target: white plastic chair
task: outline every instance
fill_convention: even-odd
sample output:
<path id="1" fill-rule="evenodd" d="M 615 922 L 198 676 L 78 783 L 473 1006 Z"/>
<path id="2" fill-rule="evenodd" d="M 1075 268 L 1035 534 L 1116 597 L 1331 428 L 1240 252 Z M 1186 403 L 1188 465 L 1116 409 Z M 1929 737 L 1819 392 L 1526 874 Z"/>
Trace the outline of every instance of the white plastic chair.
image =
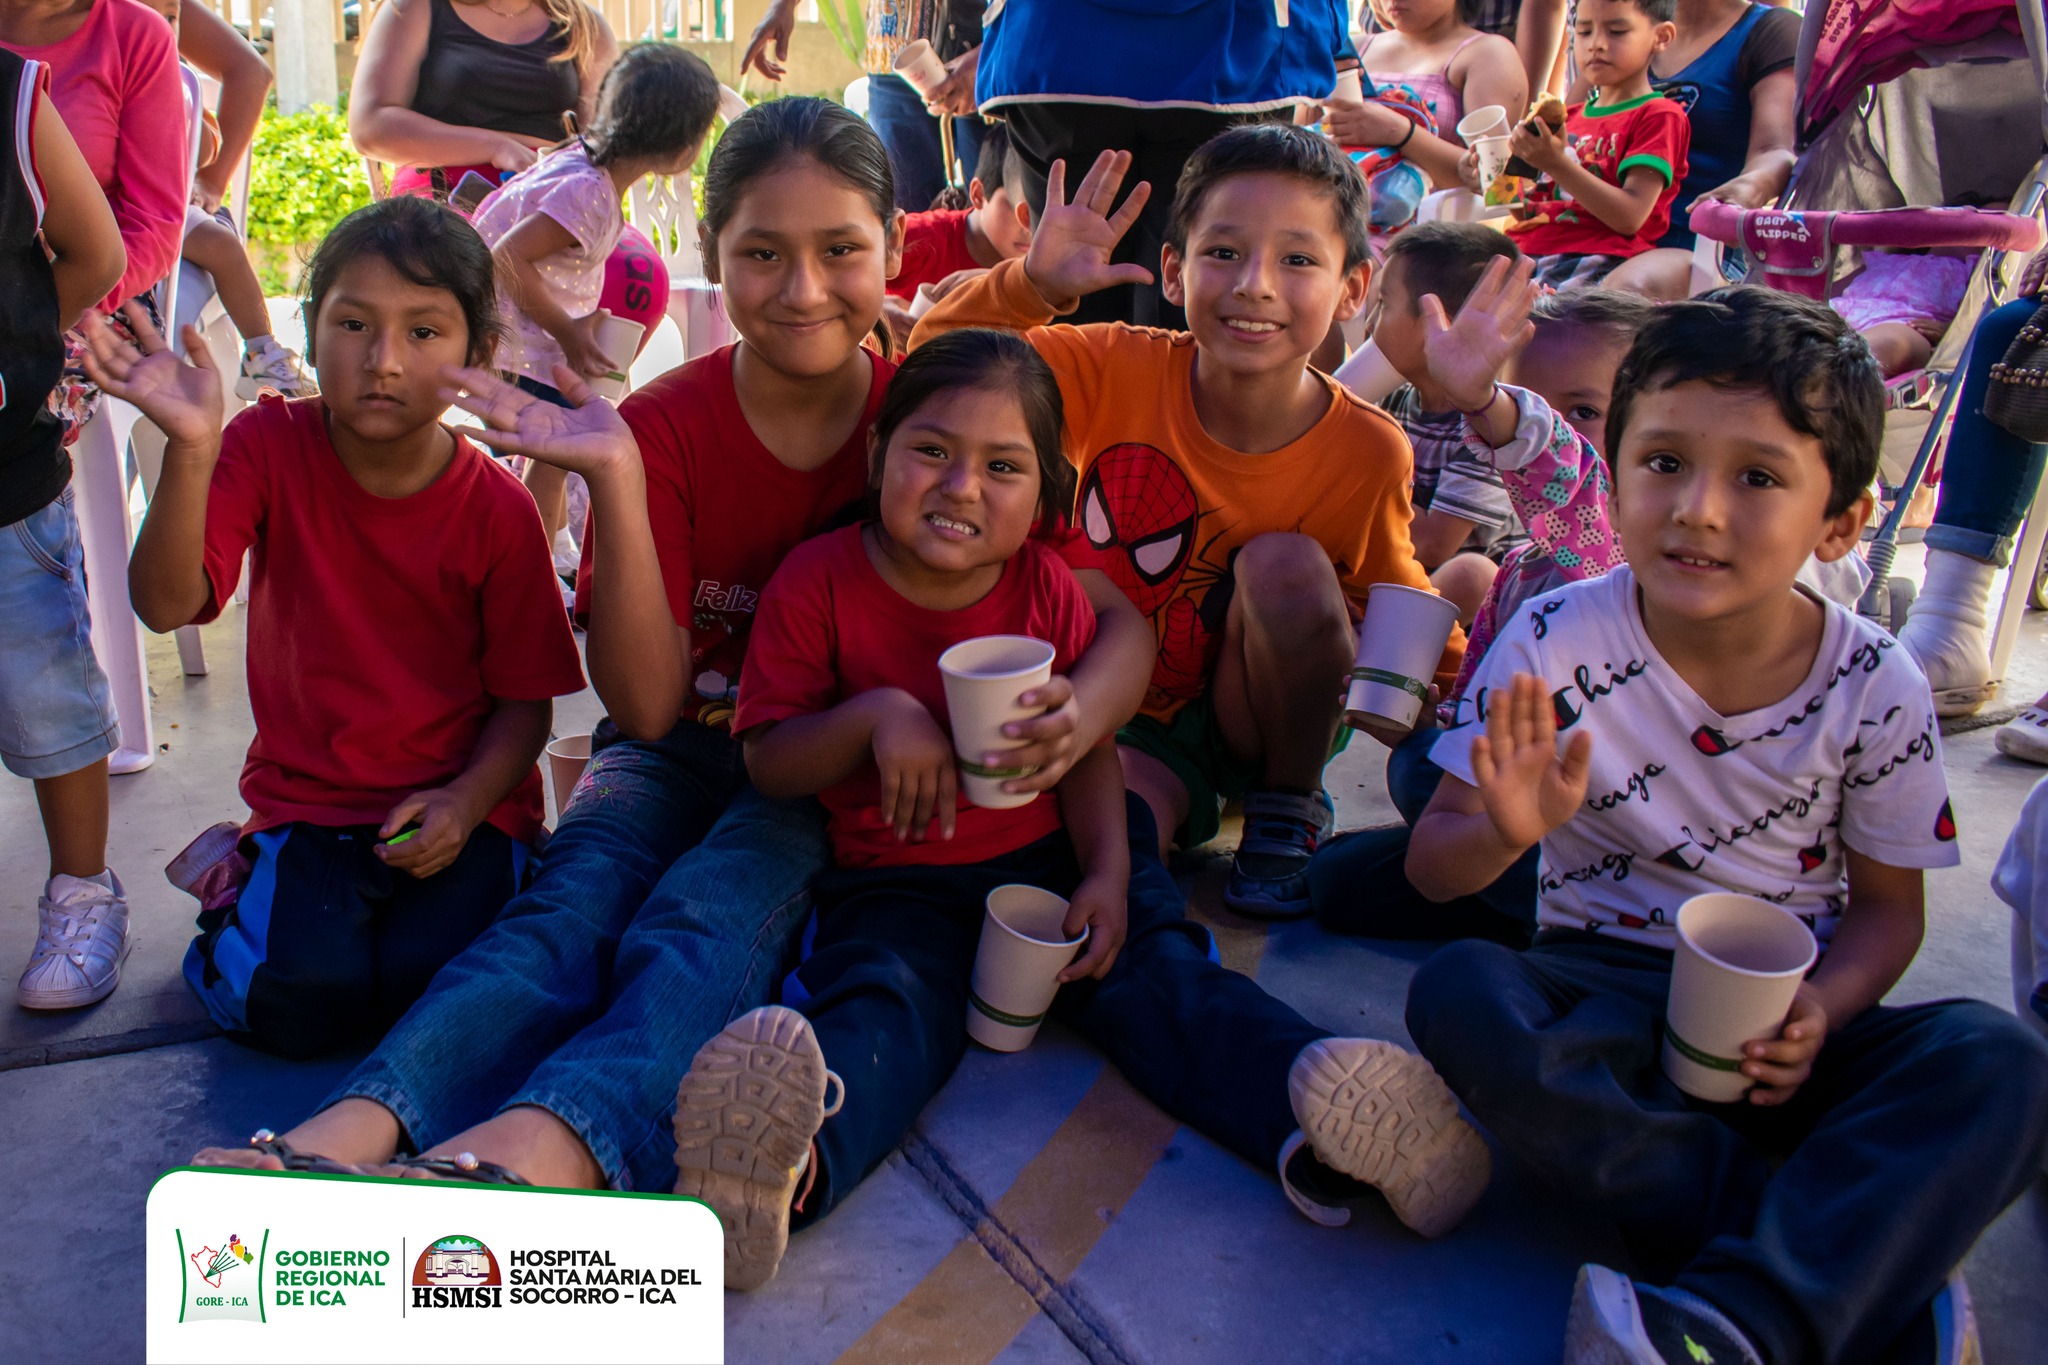
<path id="1" fill-rule="evenodd" d="M 650 238 L 670 274 L 670 295 L 664 312 L 681 337 L 684 360 L 693 359 L 728 343 L 734 334 L 724 312 L 720 290 L 705 279 L 690 177 L 686 174 L 672 177 L 648 177 L 634 184 L 628 198 L 632 223 Z"/>

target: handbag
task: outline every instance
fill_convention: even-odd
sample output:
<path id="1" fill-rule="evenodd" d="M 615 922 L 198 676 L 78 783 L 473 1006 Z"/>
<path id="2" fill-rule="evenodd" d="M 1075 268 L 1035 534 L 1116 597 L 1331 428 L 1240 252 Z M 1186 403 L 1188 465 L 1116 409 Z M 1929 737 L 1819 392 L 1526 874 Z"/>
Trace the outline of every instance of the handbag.
<path id="1" fill-rule="evenodd" d="M 2048 303 L 2039 306 L 2005 353 L 2003 359 L 1992 367 L 1982 409 L 1986 418 L 2031 444 L 2048 443 Z"/>

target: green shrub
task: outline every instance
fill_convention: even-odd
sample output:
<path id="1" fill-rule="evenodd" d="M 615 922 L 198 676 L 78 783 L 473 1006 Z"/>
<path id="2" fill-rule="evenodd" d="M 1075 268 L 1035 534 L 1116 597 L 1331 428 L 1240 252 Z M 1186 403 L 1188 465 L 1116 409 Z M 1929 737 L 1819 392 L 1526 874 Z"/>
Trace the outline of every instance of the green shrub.
<path id="1" fill-rule="evenodd" d="M 254 138 L 246 232 L 251 243 L 274 249 L 251 254 L 261 256 L 260 274 L 266 293 L 284 293 L 290 288 L 282 262 L 290 259 L 292 249 L 317 243 L 337 221 L 371 201 L 360 158 L 347 140 L 345 110 L 316 106 L 292 115 L 280 115 L 273 104 L 266 112 Z"/>

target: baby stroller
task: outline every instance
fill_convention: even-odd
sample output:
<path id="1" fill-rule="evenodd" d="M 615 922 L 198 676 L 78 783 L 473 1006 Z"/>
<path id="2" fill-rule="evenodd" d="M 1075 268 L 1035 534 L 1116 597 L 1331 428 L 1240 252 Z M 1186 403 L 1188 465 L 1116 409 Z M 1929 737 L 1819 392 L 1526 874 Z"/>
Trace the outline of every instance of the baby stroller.
<path id="1" fill-rule="evenodd" d="M 1694 278 L 1720 279 L 1719 247 L 1740 245 L 1749 257 L 1751 279 L 1812 297 L 1829 297 L 1856 246 L 1980 248 L 1959 313 L 1923 369 L 1890 380 L 1884 465 L 1893 504 L 1865 552 L 1872 579 L 1858 608 L 1894 630 L 1903 620 L 1915 585 L 1890 576 L 1909 502 L 1938 466 L 1953 416 L 1955 379 L 1980 315 L 2007 300 L 2022 265 L 2043 240 L 2044 150 L 2048 150 L 2048 43 L 2039 0 L 1816 0 L 1805 11 L 1796 69 L 1798 161 L 1780 207 L 1760 211 L 1707 202 L 1691 212 L 1702 250 Z M 2030 516 L 1994 641 L 1994 677 L 2004 672 L 2026 595 L 2039 592 L 2039 564 L 2048 515 Z"/>

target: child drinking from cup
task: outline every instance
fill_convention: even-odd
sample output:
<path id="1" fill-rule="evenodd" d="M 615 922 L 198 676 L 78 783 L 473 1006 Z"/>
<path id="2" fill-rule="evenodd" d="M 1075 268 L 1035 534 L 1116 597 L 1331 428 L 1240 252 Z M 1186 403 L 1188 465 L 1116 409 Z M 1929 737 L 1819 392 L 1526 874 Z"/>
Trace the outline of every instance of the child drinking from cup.
<path id="1" fill-rule="evenodd" d="M 1614 519 L 1628 563 L 1529 601 L 1495 641 L 1431 757 L 1446 774 L 1412 835 L 1407 875 L 1433 901 L 1474 894 L 1540 843 L 1540 936 L 1525 954 L 1469 939 L 1440 951 L 1413 978 L 1406 1019 L 1420 1048 L 1499 1140 L 1542 1175 L 1616 1218 L 1642 1279 L 1589 1264 L 1580 1274 L 1567 1326 L 1566 1358 L 1671 1365 L 1687 1362 L 1881 1359 L 1903 1336 L 1969 1320 L 1960 1301 L 1929 1309 L 1982 1229 L 2036 1177 L 2048 1138 L 2048 1046 L 2005 1012 L 1971 1002 L 1882 1007 L 1922 940 L 1922 870 L 1960 860 L 1926 681 L 1890 636 L 1797 582 L 1809 554 L 1833 561 L 1853 550 L 1867 513 L 1882 427 L 1882 382 L 1867 347 L 1824 304 L 1740 287 L 1665 308 L 1638 335 L 1618 375 L 1607 422 Z M 1801 917 L 1825 949 L 1776 1036 L 1749 1042 L 1731 1064 L 1754 1085 L 1745 1104 L 1688 1103 L 1656 1063 L 1679 906 L 1715 890 L 1761 897 Z"/>
<path id="2" fill-rule="evenodd" d="M 305 319 L 320 398 L 265 398 L 220 431 L 220 389 L 205 348 L 188 328 L 189 364 L 179 360 L 131 304 L 140 349 L 94 322 L 87 370 L 104 390 L 137 405 L 169 437 L 161 481 L 137 540 L 129 574 L 136 613 L 155 631 L 215 619 L 253 549 L 247 671 L 256 730 L 240 791 L 251 810 L 239 848 L 252 867 L 236 901 L 204 912 L 184 964 L 186 979 L 222 1029 L 265 1050 L 308 1057 L 387 1028 L 518 890 L 543 816 L 536 760 L 549 732 L 552 698 L 581 690 L 583 679 L 531 498 L 485 453 L 441 424 L 440 367 L 488 361 L 499 327 L 491 257 L 477 233 L 446 207 L 398 197 L 354 213 L 331 231 L 309 265 Z"/>
<path id="3" fill-rule="evenodd" d="M 1207 932 L 1187 921 L 1143 802 L 1127 800 L 1114 747 L 1098 744 L 1068 770 L 1050 798 L 995 810 L 960 804 L 940 657 L 962 640 L 1018 634 L 1046 642 L 1062 670 L 1087 647 L 1095 626 L 1088 602 L 1065 565 L 1031 534 L 1034 521 L 1063 512 L 1073 476 L 1060 451 L 1061 392 L 1048 365 L 1014 335 L 970 328 L 929 343 L 900 368 L 873 428 L 875 516 L 793 550 L 763 594 L 735 722 L 755 785 L 773 796 L 819 795 L 829 813 L 836 868 L 820 881 L 804 960 L 784 987 L 785 1002 L 739 1017 L 700 1051 L 677 1097 L 677 1192 L 707 1200 L 726 1225 L 726 1286 L 751 1290 L 775 1275 L 791 1225 L 820 1219 L 888 1155 L 964 1055 L 971 970 L 989 893 L 1006 884 L 1033 885 L 1068 899 L 1065 936 L 1086 937 L 1055 1006 L 1105 1049 L 1139 1089 L 1238 1150 L 1274 1161 L 1304 1148 L 1300 1165 L 1345 1188 L 1369 1174 L 1410 1224 L 1434 1234 L 1456 1222 L 1486 1186 L 1487 1153 L 1425 1062 L 1386 1043 L 1334 1039 L 1206 955 Z"/>

